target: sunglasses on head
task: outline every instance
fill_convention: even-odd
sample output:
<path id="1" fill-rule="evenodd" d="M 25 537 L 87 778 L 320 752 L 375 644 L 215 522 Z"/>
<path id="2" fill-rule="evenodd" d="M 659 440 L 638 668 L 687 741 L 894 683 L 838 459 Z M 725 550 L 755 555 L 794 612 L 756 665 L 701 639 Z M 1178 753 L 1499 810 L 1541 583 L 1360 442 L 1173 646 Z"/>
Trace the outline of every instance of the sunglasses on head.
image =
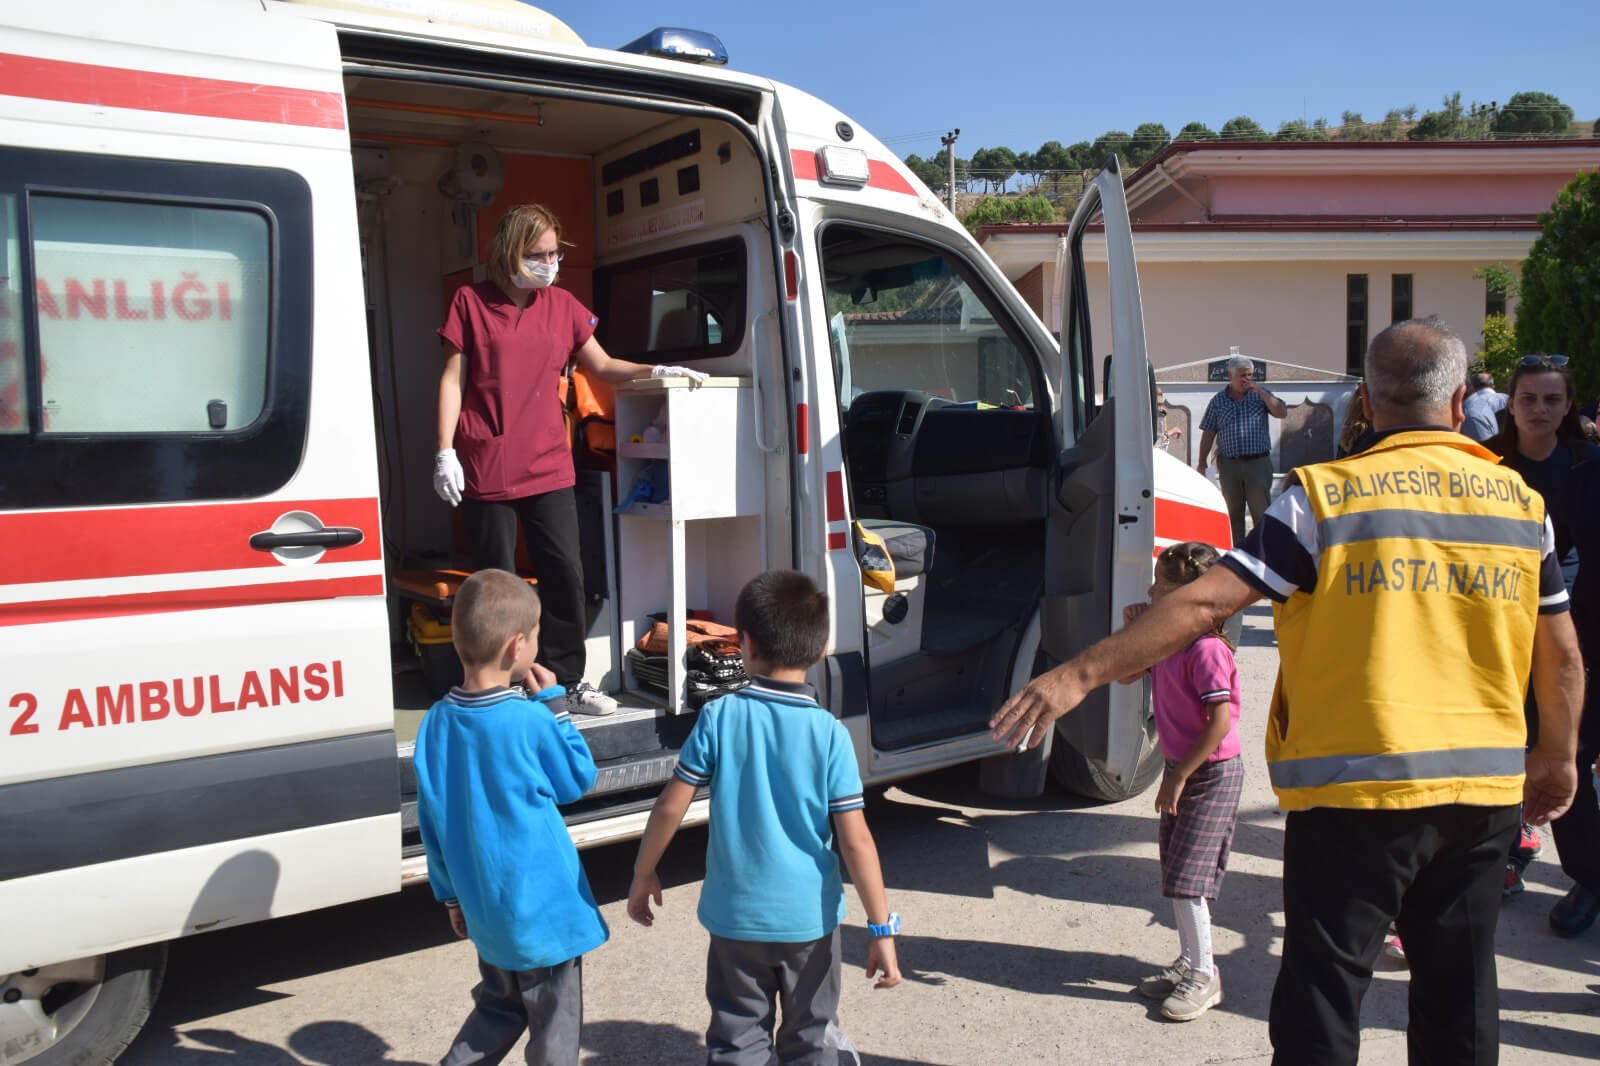
<path id="1" fill-rule="evenodd" d="M 1548 369 L 1565 368 L 1569 363 L 1569 358 L 1564 355 L 1528 355 L 1521 358 L 1517 365 L 1522 368 L 1544 368 Z"/>

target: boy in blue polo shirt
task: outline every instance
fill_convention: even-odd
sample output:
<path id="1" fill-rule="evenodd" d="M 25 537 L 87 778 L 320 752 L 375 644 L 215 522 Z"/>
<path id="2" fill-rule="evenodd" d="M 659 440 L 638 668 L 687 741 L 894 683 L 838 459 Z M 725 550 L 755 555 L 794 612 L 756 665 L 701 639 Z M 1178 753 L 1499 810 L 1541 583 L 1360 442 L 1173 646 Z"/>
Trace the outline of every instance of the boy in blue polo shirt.
<path id="1" fill-rule="evenodd" d="M 419 824 L 434 894 L 446 906 L 455 934 L 474 940 L 482 980 L 473 993 L 475 1005 L 440 1066 L 500 1063 L 527 1030 L 527 1063 L 578 1066 L 582 1011 L 581 956 L 609 938 L 558 805 L 576 802 L 592 784 L 597 771 L 589 749 L 567 713 L 565 693 L 548 670 L 535 663 L 540 609 L 538 595 L 514 574 L 492 569 L 475 572 L 459 589 L 452 610 L 452 639 L 464 668 L 465 680 L 431 708 L 423 720 L 415 748 Z M 531 699 L 520 685 L 530 675 L 540 690 Z"/>
<path id="2" fill-rule="evenodd" d="M 877 850 L 864 817 L 863 789 L 851 739 L 843 725 L 818 705 L 804 675 L 825 651 L 829 628 L 828 600 L 803 573 L 775 570 L 750 581 L 738 596 L 735 619 L 752 686 L 708 703 L 681 751 L 674 778 L 658 798 L 642 838 L 628 901 L 629 917 L 648 927 L 662 898 L 656 867 L 699 787 L 709 786 L 711 807 L 706 873 L 697 914 L 710 935 L 706 987 L 712 1015 L 707 1034 L 708 1066 L 767 1066 L 775 1052 L 780 1063 L 835 1066 L 843 1040 L 835 1024 L 840 986 L 839 924 L 847 913 L 834 837 L 865 909 L 872 938 L 865 971 L 879 989 L 901 983 L 893 939 L 900 920 L 888 910 Z M 774 1037 L 771 1024 L 781 1000 L 783 1012 Z"/>

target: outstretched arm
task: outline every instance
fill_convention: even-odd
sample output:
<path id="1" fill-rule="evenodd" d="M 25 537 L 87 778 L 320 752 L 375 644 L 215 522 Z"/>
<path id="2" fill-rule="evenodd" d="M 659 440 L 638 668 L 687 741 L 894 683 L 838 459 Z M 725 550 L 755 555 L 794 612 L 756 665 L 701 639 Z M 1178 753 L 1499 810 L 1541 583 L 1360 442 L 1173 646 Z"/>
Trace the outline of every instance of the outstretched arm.
<path id="1" fill-rule="evenodd" d="M 1210 631 L 1260 597 L 1260 593 L 1226 566 L 1214 566 L 1198 579 L 1170 593 L 1124 629 L 1105 638 L 1062 665 L 1036 679 L 1010 699 L 990 721 L 992 736 L 1014 749 L 1027 749 L 1043 741 L 1045 728 L 1080 704 L 1091 691 L 1113 680 L 1136 675 Z"/>
<path id="2" fill-rule="evenodd" d="M 1525 817 L 1530 824 L 1541 825 L 1560 816 L 1571 804 L 1577 788 L 1576 729 L 1584 698 L 1584 675 L 1582 661 L 1570 613 L 1540 615 L 1537 620 L 1533 652 L 1533 684 L 1539 716 L 1539 740 L 1526 758 Z"/>

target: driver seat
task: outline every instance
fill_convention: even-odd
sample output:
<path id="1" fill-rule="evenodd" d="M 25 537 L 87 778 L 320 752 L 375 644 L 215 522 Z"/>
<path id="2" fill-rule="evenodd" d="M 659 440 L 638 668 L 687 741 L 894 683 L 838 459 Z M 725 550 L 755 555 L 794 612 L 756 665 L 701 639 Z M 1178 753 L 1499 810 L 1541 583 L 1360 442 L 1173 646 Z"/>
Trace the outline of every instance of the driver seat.
<path id="1" fill-rule="evenodd" d="M 874 666 L 898 660 L 921 650 L 928 573 L 933 563 L 936 535 L 930 527 L 888 519 L 858 519 L 859 526 L 881 538 L 894 564 L 895 588 L 891 594 L 868 585 L 864 590 L 864 608 L 870 658 Z"/>

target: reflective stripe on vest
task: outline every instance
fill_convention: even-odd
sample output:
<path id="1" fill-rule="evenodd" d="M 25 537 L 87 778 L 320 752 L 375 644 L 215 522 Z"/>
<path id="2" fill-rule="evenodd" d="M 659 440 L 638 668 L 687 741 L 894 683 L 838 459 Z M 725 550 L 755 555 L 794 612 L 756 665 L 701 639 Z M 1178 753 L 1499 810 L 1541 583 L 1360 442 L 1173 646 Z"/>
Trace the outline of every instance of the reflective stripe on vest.
<path id="1" fill-rule="evenodd" d="M 1314 788 L 1343 783 L 1414 781 L 1447 778 L 1511 777 L 1523 773 L 1525 754 L 1523 748 L 1469 748 L 1358 756 L 1329 756 L 1283 760 L 1269 764 L 1269 775 L 1274 789 Z"/>
<path id="2" fill-rule="evenodd" d="M 1325 548 L 1384 538 L 1407 538 L 1468 544 L 1491 545 L 1537 550 L 1543 545 L 1543 522 L 1493 516 L 1426 513 L 1407 508 L 1369 511 L 1338 515 L 1321 519 L 1318 523 L 1318 534 L 1321 545 Z"/>

